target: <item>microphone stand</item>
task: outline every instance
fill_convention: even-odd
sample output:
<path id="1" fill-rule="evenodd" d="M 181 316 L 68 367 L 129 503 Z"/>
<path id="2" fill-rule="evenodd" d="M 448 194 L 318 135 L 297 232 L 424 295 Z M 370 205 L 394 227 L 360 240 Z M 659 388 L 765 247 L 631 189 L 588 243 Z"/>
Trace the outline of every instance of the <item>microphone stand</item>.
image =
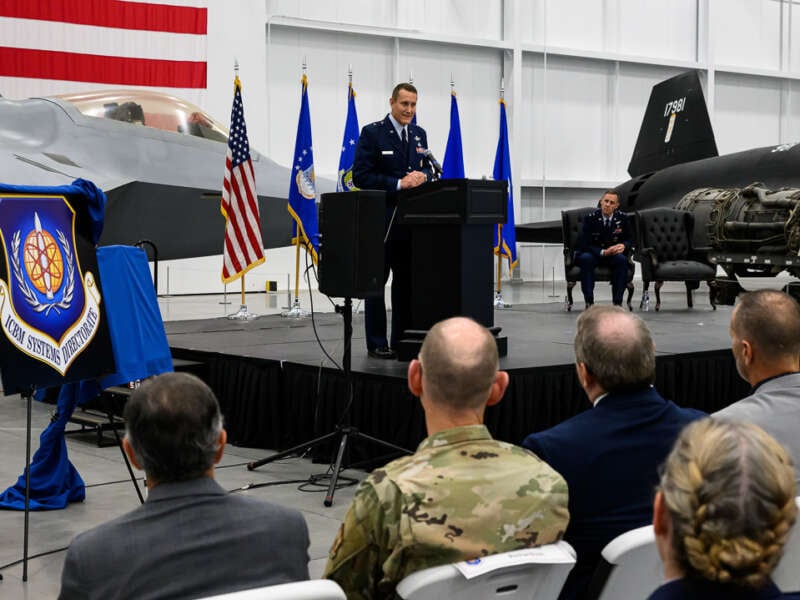
<path id="1" fill-rule="evenodd" d="M 361 432 L 354 426 L 346 424 L 340 424 L 331 432 L 284 451 L 259 460 L 248 463 L 247 469 L 251 471 L 263 465 L 291 456 L 304 453 L 308 450 L 335 438 L 339 438 L 338 449 L 335 460 L 332 464 L 330 480 L 324 502 L 324 506 L 329 507 L 333 504 L 333 499 L 342 467 L 348 440 L 357 439 L 362 439 L 384 447 L 401 454 L 412 454 L 409 450 Z M 344 345 L 342 365 L 349 396 L 348 411 L 352 402 L 353 392 L 353 385 L 351 373 L 352 306 L 352 297 L 345 297 L 343 306 L 335 305 L 336 312 L 343 315 L 344 329 Z"/>
<path id="2" fill-rule="evenodd" d="M 436 159 L 430 149 L 425 149 L 424 155 L 429 165 L 433 172 L 432 176 L 431 181 L 436 181 L 440 179 L 443 173 L 443 170 L 440 163 Z"/>

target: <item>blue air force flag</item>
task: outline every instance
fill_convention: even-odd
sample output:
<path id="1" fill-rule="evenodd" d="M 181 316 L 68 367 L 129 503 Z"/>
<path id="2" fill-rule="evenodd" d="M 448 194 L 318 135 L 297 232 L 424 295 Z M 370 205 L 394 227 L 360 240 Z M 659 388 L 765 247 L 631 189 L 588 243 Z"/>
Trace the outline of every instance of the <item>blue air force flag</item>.
<path id="1" fill-rule="evenodd" d="M 297 243 L 298 237 L 300 242 L 312 256 L 316 264 L 318 248 L 318 216 L 316 202 L 316 193 L 310 115 L 307 91 L 307 77 L 303 75 L 301 81 L 301 104 L 296 139 L 289 193 L 288 211 L 294 220 L 292 243 Z"/>
<path id="2" fill-rule="evenodd" d="M 337 181 L 337 192 L 353 191 L 359 189 L 353 184 L 352 175 L 352 170 L 356 146 L 359 136 L 359 131 L 358 120 L 355 102 L 355 92 L 351 83 L 348 86 L 348 107 L 340 157 Z"/>
<path id="3" fill-rule="evenodd" d="M 6 392 L 20 391 L 30 386 L 39 387 L 96 376 L 115 370 L 102 304 L 102 297 L 93 245 L 79 234 L 77 210 L 86 210 L 85 205 L 73 207 L 64 195 L 49 195 L 44 193 L 6 194 L 0 188 L 0 241 L 4 254 L 0 275 L 0 367 Z M 89 360 L 81 360 L 90 348 L 94 349 Z"/>
<path id="4" fill-rule="evenodd" d="M 463 179 L 465 174 L 459 113 L 457 103 L 456 94 L 453 90 L 451 95 L 450 128 L 443 161 L 442 166 L 443 171 L 442 176 L 443 179 Z"/>
<path id="5" fill-rule="evenodd" d="M 517 263 L 515 224 L 513 205 L 513 186 L 509 148 L 508 131 L 505 101 L 501 98 L 499 102 L 500 106 L 500 129 L 493 171 L 493 178 L 498 181 L 505 180 L 508 184 L 508 205 L 507 220 L 505 224 L 500 223 L 495 226 L 494 253 L 507 258 L 510 272 Z"/>

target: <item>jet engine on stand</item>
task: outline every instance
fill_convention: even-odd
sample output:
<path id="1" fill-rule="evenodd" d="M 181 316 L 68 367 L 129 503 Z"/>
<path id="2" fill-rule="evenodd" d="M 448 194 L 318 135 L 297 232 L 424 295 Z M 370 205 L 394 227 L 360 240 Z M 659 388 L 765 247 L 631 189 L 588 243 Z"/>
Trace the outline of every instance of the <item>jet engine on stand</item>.
<path id="1" fill-rule="evenodd" d="M 800 277 L 800 188 L 766 189 L 763 184 L 755 183 L 743 188 L 702 188 L 691 191 L 678 202 L 676 208 L 693 213 L 695 223 L 693 238 L 695 248 L 706 251 L 710 262 L 721 267 L 733 282 L 742 277 L 771 277 L 785 271 L 795 278 Z"/>

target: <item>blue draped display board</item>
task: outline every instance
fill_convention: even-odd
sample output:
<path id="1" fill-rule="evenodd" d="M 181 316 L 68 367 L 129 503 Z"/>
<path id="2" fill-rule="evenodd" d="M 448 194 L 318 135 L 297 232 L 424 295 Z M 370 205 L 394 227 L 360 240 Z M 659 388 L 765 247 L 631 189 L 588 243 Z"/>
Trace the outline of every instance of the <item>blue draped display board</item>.
<path id="1" fill-rule="evenodd" d="M 173 370 L 173 361 L 144 249 L 128 246 L 107 246 L 97 249 L 97 257 L 105 287 L 109 329 L 117 371 L 113 374 L 100 379 L 100 387 L 104 389 L 110 386 L 124 384 Z"/>
<path id="2" fill-rule="evenodd" d="M 59 394 L 56 416 L 40 437 L 40 445 L 31 462 L 31 510 L 63 509 L 70 502 L 82 501 L 85 497 L 84 482 L 68 458 L 64 434 L 65 428 L 75 407 L 92 399 L 103 389 L 173 370 L 173 363 L 150 274 L 146 255 L 143 249 L 127 246 L 110 246 L 97 249 L 99 271 L 104 284 L 106 311 L 117 372 L 102 378 L 63 385 Z M 24 473 L 15 484 L 0 494 L 0 508 L 24 509 Z"/>
<path id="3" fill-rule="evenodd" d="M 77 209 L 75 221 L 82 224 L 90 236 L 91 260 L 85 263 L 79 249 L 72 269 L 86 271 L 86 263 L 94 266 L 93 277 L 97 285 L 102 281 L 101 315 L 106 343 L 103 356 L 97 357 L 98 368 L 71 376 L 73 365 L 57 383 L 63 382 L 59 395 L 56 415 L 40 437 L 40 446 L 30 464 L 30 508 L 35 510 L 64 508 L 69 502 L 80 501 L 86 496 L 84 482 L 68 458 L 64 435 L 65 427 L 76 406 L 94 398 L 102 388 L 125 383 L 172 370 L 172 360 L 151 279 L 145 251 L 134 247 L 111 246 L 93 250 L 102 230 L 102 212 L 106 197 L 89 182 L 77 180 L 72 185 L 55 188 L 12 188 L 0 185 L 0 229 L 6 194 L 30 198 L 31 190 L 46 196 L 62 195 L 87 212 L 82 222 Z M 15 484 L 0 495 L 0 508 L 24 509 L 25 478 L 23 473 Z M 38 233 L 46 231 L 45 221 L 37 214 L 39 224 L 33 223 L 32 238 L 38 245 Z M 94 192 L 84 194 L 85 204 L 81 204 L 71 196 L 85 192 Z M 63 231 L 61 227 L 49 238 L 61 240 Z M 3 382 L 9 392 L 7 372 L 3 365 Z M 7 273 L 9 263 L 14 272 L 14 259 L 6 258 Z M 67 252 L 58 246 L 64 263 Z M 58 289 L 50 302 L 59 302 Z M 74 271 L 72 276 L 73 286 L 78 276 Z M 54 286 L 51 273 L 50 284 L 52 294 Z M 31 385 L 18 379 L 18 385 Z M 51 243 L 50 253 L 57 257 Z M 22 264 L 26 257 L 15 260 Z M 33 382 L 38 388 L 45 385 Z"/>
<path id="4" fill-rule="evenodd" d="M 0 268 L 0 367 L 5 394 L 27 392 L 32 388 L 43 388 L 115 372 L 101 282 L 94 248 L 101 234 L 106 198 L 102 191 L 89 181 L 77 180 L 70 185 L 54 187 L 31 187 L 0 185 L 0 245 L 2 249 Z"/>

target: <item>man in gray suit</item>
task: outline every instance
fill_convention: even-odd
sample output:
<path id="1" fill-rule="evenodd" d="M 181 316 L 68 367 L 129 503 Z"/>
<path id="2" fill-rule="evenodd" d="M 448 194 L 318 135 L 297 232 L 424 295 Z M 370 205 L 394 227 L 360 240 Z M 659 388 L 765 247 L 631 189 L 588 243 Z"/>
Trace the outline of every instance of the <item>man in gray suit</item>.
<path id="1" fill-rule="evenodd" d="M 713 414 L 715 418 L 751 422 L 757 424 L 778 440 L 788 450 L 794 461 L 796 482 L 800 483 L 800 305 L 785 293 L 773 290 L 762 290 L 741 295 L 731 315 L 730 333 L 733 353 L 738 372 L 752 387 L 750 395 Z"/>
<path id="2" fill-rule="evenodd" d="M 308 531 L 301 513 L 237 494 L 229 494 L 213 480 L 214 466 L 220 461 L 227 438 L 215 394 L 198 378 L 184 373 L 169 373 L 155 377 L 133 393 L 125 408 L 126 432 L 122 447 L 135 467 L 145 470 L 149 494 L 145 503 L 129 513 L 77 536 L 69 546 L 62 575 L 61 599 L 113 599 L 196 598 L 244 589 L 308 579 Z"/>

